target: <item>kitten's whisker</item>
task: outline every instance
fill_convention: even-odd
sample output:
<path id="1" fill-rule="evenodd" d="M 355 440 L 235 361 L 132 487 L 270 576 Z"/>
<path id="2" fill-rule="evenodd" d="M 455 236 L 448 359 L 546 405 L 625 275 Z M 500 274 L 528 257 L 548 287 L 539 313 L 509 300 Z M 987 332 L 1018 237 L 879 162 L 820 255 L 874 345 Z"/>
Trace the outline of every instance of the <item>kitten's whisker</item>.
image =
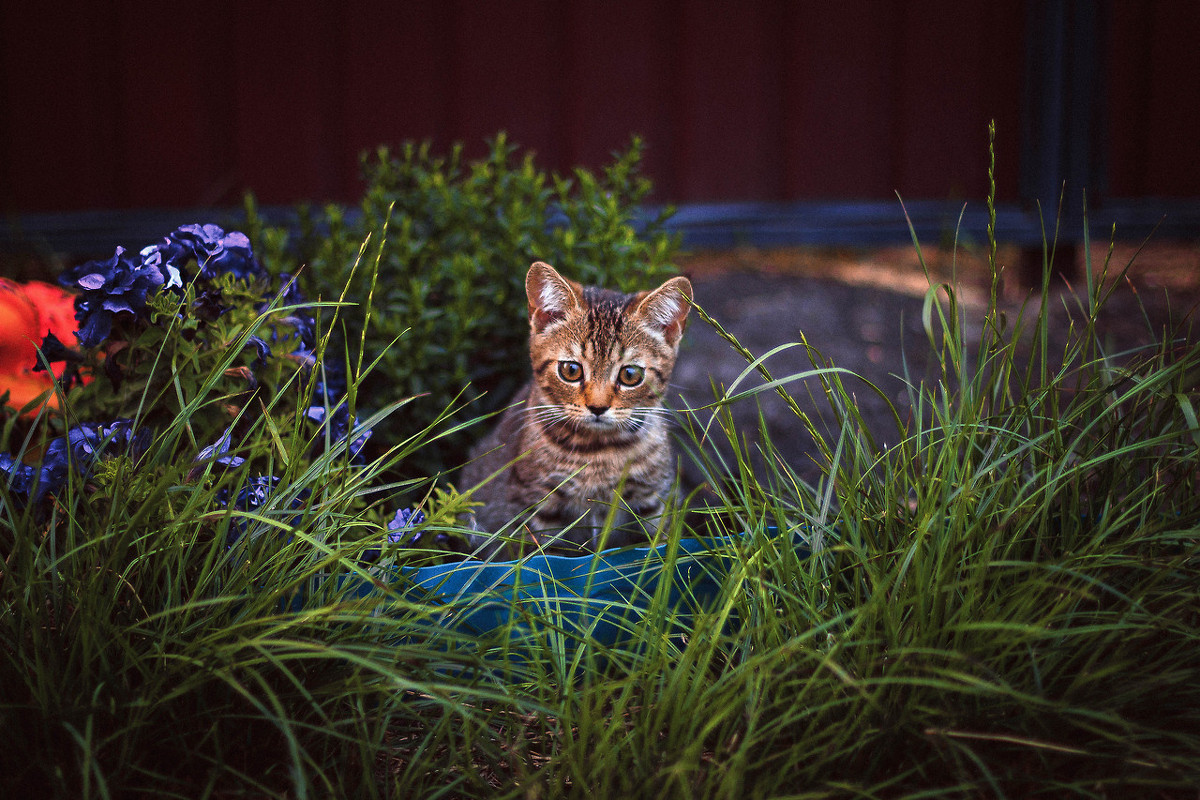
<path id="1" fill-rule="evenodd" d="M 543 431 L 550 432 L 557 428 L 569 426 L 577 422 L 577 418 L 569 414 L 569 407 L 555 404 L 545 404 L 523 408 L 522 413 L 527 417 L 520 427 L 518 432 L 522 432 L 533 426 L 541 427 Z"/>
<path id="2" fill-rule="evenodd" d="M 661 424 L 670 425 L 673 421 L 673 413 L 668 409 L 660 407 L 640 407 L 632 409 L 625 426 L 626 430 L 635 433 L 646 425 Z"/>
<path id="3" fill-rule="evenodd" d="M 543 415 L 549 413 L 553 414 L 561 412 L 561 407 L 557 405 L 548 404 L 544 405 L 539 405 L 527 407 L 521 411 L 527 415 Z"/>
<path id="4" fill-rule="evenodd" d="M 566 421 L 561 408 L 553 405 L 546 405 L 525 409 L 526 418 L 519 428 L 520 433 L 531 427 L 536 426 L 548 430 Z"/>
<path id="5" fill-rule="evenodd" d="M 561 412 L 561 407 L 554 405 L 538 405 L 523 409 L 522 413 L 527 416 L 540 416 L 550 414 L 556 414 Z"/>

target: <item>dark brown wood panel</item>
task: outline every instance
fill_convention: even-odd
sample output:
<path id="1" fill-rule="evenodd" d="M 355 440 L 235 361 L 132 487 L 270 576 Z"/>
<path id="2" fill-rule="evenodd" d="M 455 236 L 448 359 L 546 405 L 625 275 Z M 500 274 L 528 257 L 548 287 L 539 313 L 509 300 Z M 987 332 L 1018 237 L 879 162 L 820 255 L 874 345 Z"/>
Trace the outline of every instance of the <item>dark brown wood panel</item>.
<path id="1" fill-rule="evenodd" d="M 344 15 L 331 4 L 239 3 L 233 13 L 236 74 L 228 102 L 232 108 L 236 139 L 236 173 L 240 189 L 258 190 L 268 203 L 284 197 L 320 201 L 338 198 L 343 187 L 338 168 L 343 160 L 338 157 L 345 145 L 341 97 L 345 87 L 341 56 L 345 46 L 342 25 Z"/>
<path id="2" fill-rule="evenodd" d="M 475 156 L 500 129 L 548 168 L 599 167 L 635 133 L 647 140 L 646 168 L 661 202 L 852 200 L 982 199 L 987 189 L 986 123 L 995 118 L 1000 199 L 1017 201 L 1023 108 L 1028 106 L 1025 2 L 1016 0 L 982 3 L 851 0 L 835 3 L 776 0 L 631 0 L 622 3 L 438 0 L 396 3 L 232 2 L 154 4 L 129 0 L 6 5 L 0 12 L 0 203 L 5 212 L 237 205 L 249 189 L 265 204 L 354 200 L 361 193 L 359 154 L 380 145 L 427 138 L 443 149 L 460 139 Z M 1187 0 L 1113 1 L 1105 50 L 1108 112 L 1103 145 L 1109 184 L 1096 190 L 1117 196 L 1200 197 L 1200 161 L 1191 154 L 1200 120 L 1200 6 Z"/>
<path id="3" fill-rule="evenodd" d="M 679 35 L 671 4 L 642 0 L 621 3 L 621 14 L 613 14 L 609 5 L 601 3 L 570 3 L 566 19 L 569 47 L 558 73 L 565 86 L 562 91 L 567 164 L 597 165 L 609 161 L 612 151 L 626 147 L 633 135 L 641 136 L 646 146 L 644 166 L 656 179 L 656 188 L 661 196 L 678 196 L 675 131 L 678 121 L 672 86 L 672 68 L 679 45 Z"/>
<path id="4" fill-rule="evenodd" d="M 899 134 L 900 143 L 893 185 L 904 197 L 958 199 L 985 197 L 988 190 L 986 168 L 989 120 L 997 121 L 996 148 L 1001 180 L 997 188 L 1001 199 L 1016 198 L 1019 144 L 1020 80 L 1023 66 L 1022 3 L 964 3 L 953 0 L 903 4 L 898 25 L 900 36 L 895 62 L 893 131 Z"/>
<path id="5" fill-rule="evenodd" d="M 236 201 L 242 182 L 236 172 L 239 124 L 234 89 L 237 72 L 237 42 L 231 35 L 191 36 L 180 23 L 182 5 L 146 4 L 135 9 L 125 5 L 114 5 L 117 40 L 111 44 L 119 75 L 113 109 L 119 129 L 114 157 L 121 204 L 139 207 L 206 206 Z M 215 2 L 204 6 L 211 19 L 223 19 L 233 3 Z M 104 81 L 93 79 L 94 91 L 103 91 Z M 193 5 L 193 13 L 199 15 L 200 9 Z"/>
<path id="6" fill-rule="evenodd" d="M 0 194 L 7 210 L 52 210 L 91 207 L 122 207 L 129 202 L 118 111 L 123 80 L 116 55 L 120 43 L 116 0 L 64 7 L 52 4 L 30 13 L 35 3 L 0 10 L 0 57 L 3 65 L 1 111 L 3 118 L 6 185 Z"/>
<path id="7" fill-rule="evenodd" d="M 880 4 L 866 0 L 850 0 L 835 4 L 799 4 L 789 7 L 785 27 L 785 86 L 783 124 L 787 181 L 784 193 L 790 198 L 884 198 L 896 188 L 896 155 L 902 145 L 900 132 L 895 128 L 901 7 L 897 4 Z"/>
<path id="8" fill-rule="evenodd" d="M 450 4 L 408 3 L 363 4 L 345 17 L 345 45 L 341 54 L 344 85 L 340 94 L 340 110 L 345 140 L 338 153 L 343 195 L 350 196 L 362 188 L 358 178 L 360 153 L 375 150 L 379 145 L 396 146 L 408 138 L 428 139 L 444 149 L 453 141 L 451 125 L 453 51 L 439 44 L 441 33 L 453 23 L 454 17 Z"/>
<path id="9" fill-rule="evenodd" d="M 1200 158 L 1196 154 L 1197 133 L 1200 125 L 1200 4 L 1187 0 L 1114 1 L 1110 28 L 1108 157 L 1109 169 L 1109 194 L 1119 197 L 1157 196 L 1172 197 L 1196 197 L 1200 192 Z"/>
<path id="10" fill-rule="evenodd" d="M 699 201 L 783 199 L 779 96 L 780 92 L 780 36 L 781 10 L 776 3 L 739 4 L 712 2 L 680 4 L 676 23 L 680 31 L 678 78 L 675 92 L 677 129 L 675 141 L 679 191 L 682 196 Z M 712 164 L 717 168 L 709 170 L 691 168 L 696 164 Z"/>

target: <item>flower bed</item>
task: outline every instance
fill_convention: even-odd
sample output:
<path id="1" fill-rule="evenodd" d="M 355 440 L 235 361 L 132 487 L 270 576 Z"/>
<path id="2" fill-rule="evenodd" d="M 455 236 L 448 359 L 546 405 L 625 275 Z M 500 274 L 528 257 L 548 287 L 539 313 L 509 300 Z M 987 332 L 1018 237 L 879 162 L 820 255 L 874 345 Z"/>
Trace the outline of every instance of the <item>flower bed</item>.
<path id="1" fill-rule="evenodd" d="M 300 464 L 312 465 L 324 457 L 344 469 L 360 463 L 371 432 L 353 413 L 343 364 L 325 360 L 314 313 L 328 305 L 305 303 L 289 275 L 269 276 L 242 233 L 200 224 L 181 227 L 134 254 L 118 246 L 111 258 L 83 263 L 60 276 L 61 289 L 44 284 L 0 284 L 0 313 L 5 314 L 5 341 L 0 344 L 0 388 L 9 408 L 25 417 L 23 444 L 18 453 L 0 452 L 0 483 L 9 502 L 48 515 L 75 482 L 86 487 L 118 468 L 113 461 L 128 461 L 139 475 L 175 470 L 179 486 L 212 487 L 215 506 L 242 515 L 262 514 L 283 483 L 292 483 Z M 230 544 L 250 526 L 245 519 L 227 521 Z M 292 511 L 303 508 L 310 490 L 300 489 L 286 501 Z M 53 364 L 53 376 L 37 371 L 47 363 Z"/>

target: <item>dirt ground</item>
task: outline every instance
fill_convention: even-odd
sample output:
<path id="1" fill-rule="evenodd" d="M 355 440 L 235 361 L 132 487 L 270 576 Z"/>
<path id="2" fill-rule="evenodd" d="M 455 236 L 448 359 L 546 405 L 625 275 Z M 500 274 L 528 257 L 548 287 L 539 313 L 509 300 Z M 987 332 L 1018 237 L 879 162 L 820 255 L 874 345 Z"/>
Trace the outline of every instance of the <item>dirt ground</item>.
<path id="1" fill-rule="evenodd" d="M 783 344 L 806 340 L 827 362 L 855 373 L 878 388 L 884 397 L 856 379 L 847 379 L 863 416 L 883 443 L 898 436 L 885 396 L 904 417 L 908 412 L 904 375 L 915 381 L 933 375 L 932 349 L 922 323 L 923 301 L 930 285 L 913 246 L 856 250 L 802 248 L 698 252 L 681 261 L 682 271 L 693 279 L 696 302 L 757 357 Z M 1115 290 L 1102 318 L 1105 342 L 1114 354 L 1154 340 L 1153 331 L 1173 330 L 1196 341 L 1189 328 L 1200 293 L 1200 242 L 1159 243 L 1139 251 L 1135 245 L 1117 245 L 1108 261 L 1108 275 L 1118 275 L 1129 263 L 1128 280 L 1115 281 Z M 747 367 L 747 361 L 708 324 L 692 318 L 673 378 L 676 406 L 700 407 L 714 400 L 711 385 L 730 387 Z M 771 438 L 785 459 L 807 480 L 816 480 L 815 448 L 797 418 L 772 391 L 734 404 L 734 418 L 739 430 L 755 441 L 760 406 Z M 956 282 L 965 307 L 968 338 L 977 338 L 991 283 L 985 252 L 922 249 L 934 282 Z M 1038 298 L 1012 278 L 1021 253 L 1015 248 L 1001 248 L 997 258 L 1002 270 L 1001 306 L 1014 318 L 1027 298 L 1036 306 Z M 790 392 L 818 425 L 834 422 L 816 380 L 791 383 Z M 765 363 L 778 379 L 814 368 L 805 347 L 794 346 L 775 353 Z M 1071 287 L 1059 284 L 1052 289 L 1052 335 L 1064 342 L 1071 323 L 1066 308 L 1075 308 Z M 1107 256 L 1107 245 L 1093 249 L 1092 272 L 1099 275 Z M 762 384 L 758 377 L 750 375 L 739 388 Z M 1083 276 L 1084 254 L 1076 253 L 1078 275 Z M 697 483 L 700 476 L 692 472 L 687 483 Z"/>

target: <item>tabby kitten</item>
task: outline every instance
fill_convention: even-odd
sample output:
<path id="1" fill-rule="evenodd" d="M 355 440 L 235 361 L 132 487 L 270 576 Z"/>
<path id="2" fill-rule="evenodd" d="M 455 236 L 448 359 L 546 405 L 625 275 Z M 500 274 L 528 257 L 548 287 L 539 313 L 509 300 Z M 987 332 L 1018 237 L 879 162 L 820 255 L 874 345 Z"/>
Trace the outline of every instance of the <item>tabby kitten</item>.
<path id="1" fill-rule="evenodd" d="M 596 539 L 615 503 L 615 527 L 606 545 L 626 544 L 646 536 L 652 537 L 673 480 L 673 458 L 661 399 L 671 375 L 692 298 L 692 284 L 684 277 L 673 277 L 653 291 L 625 294 L 566 280 L 550 265 L 537 261 L 526 274 L 533 379 L 519 393 L 494 430 L 473 449 L 474 460 L 464 469 L 463 486 L 476 487 L 473 498 L 483 502 L 469 521 L 472 545 L 481 555 L 506 554 L 514 557 L 531 546 L 571 544 L 595 549 L 600 543 Z M 631 515 L 641 528 L 634 535 L 615 529 L 628 523 Z"/>

